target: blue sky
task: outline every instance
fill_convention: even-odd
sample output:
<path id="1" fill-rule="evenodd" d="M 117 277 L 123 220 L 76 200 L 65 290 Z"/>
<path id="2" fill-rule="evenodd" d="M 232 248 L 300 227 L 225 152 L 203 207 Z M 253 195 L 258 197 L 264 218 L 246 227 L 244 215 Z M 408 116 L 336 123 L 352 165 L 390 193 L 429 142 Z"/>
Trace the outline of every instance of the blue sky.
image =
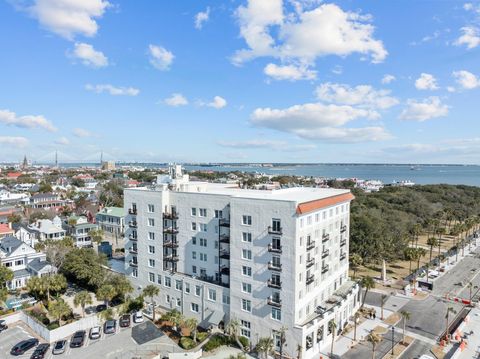
<path id="1" fill-rule="evenodd" d="M 311 162 L 478 163 L 480 156 L 480 123 L 478 119 L 478 102 L 480 98 L 480 2 L 444 1 L 352 1 L 282 0 L 202 1 L 10 0 L 0 2 L 0 72 L 0 161 L 18 161 L 25 155 L 38 162 L 51 161 L 57 149 L 61 162 L 97 161 L 102 150 L 106 159 L 131 161 L 242 162 Z"/>

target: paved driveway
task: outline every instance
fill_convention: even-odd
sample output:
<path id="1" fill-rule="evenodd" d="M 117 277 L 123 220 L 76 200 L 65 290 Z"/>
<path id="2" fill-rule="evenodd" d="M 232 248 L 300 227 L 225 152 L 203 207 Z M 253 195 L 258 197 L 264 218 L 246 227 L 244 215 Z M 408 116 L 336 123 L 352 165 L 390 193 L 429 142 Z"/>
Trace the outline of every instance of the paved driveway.
<path id="1" fill-rule="evenodd" d="M 0 358 L 18 358 L 22 359 L 26 358 L 30 358 L 31 355 L 35 349 L 31 349 L 23 355 L 19 356 L 14 356 L 10 355 L 11 348 L 19 342 L 33 337 L 26 330 L 19 326 L 15 326 L 8 329 L 0 334 Z"/>

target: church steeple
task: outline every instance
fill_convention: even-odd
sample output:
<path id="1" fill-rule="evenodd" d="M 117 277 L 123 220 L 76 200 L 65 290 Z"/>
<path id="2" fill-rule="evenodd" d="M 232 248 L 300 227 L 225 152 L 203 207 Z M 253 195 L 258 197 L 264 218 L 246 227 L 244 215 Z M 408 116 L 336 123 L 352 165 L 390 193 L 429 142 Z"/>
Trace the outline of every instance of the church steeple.
<path id="1" fill-rule="evenodd" d="M 28 168 L 28 161 L 26 156 L 25 154 L 23 161 L 22 168 Z"/>

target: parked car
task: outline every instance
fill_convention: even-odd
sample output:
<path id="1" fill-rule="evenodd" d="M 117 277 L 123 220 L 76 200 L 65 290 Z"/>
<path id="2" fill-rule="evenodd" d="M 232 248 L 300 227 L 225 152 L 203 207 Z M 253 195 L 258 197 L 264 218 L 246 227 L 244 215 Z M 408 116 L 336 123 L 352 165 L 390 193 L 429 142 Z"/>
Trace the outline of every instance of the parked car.
<path id="1" fill-rule="evenodd" d="M 96 308 L 96 312 L 101 312 L 107 309 L 107 308 L 106 304 L 99 304 L 101 305 L 97 305 Z"/>
<path id="2" fill-rule="evenodd" d="M 51 345 L 47 343 L 43 343 L 38 345 L 33 353 L 30 358 L 31 359 L 44 359 L 47 352 L 50 346 Z"/>
<path id="3" fill-rule="evenodd" d="M 8 329 L 8 326 L 4 320 L 0 320 L 0 332 L 4 331 L 4 330 Z"/>
<path id="4" fill-rule="evenodd" d="M 120 327 L 129 327 L 131 323 L 131 319 L 129 314 L 125 314 L 120 318 L 119 323 Z"/>
<path id="5" fill-rule="evenodd" d="M 52 354 L 55 355 L 61 354 L 65 352 L 67 343 L 67 340 L 60 340 L 56 342 L 55 343 L 55 344 L 52 351 Z"/>
<path id="6" fill-rule="evenodd" d="M 89 338 L 93 340 L 95 339 L 99 339 L 101 335 L 101 330 L 100 326 L 95 326 L 90 329 Z"/>
<path id="7" fill-rule="evenodd" d="M 83 330 L 75 332 L 70 341 L 70 346 L 71 348 L 75 348 L 83 346 L 85 340 L 86 332 Z"/>
<path id="8" fill-rule="evenodd" d="M 34 347 L 38 345 L 39 341 L 38 339 L 34 338 L 29 338 L 31 339 L 24 340 L 16 344 L 11 350 L 10 354 L 16 356 L 24 354 L 25 352 Z"/>
<path id="9" fill-rule="evenodd" d="M 107 334 L 112 334 L 116 332 L 116 320 L 107 320 L 104 325 L 104 333 Z"/>
<path id="10" fill-rule="evenodd" d="M 133 314 L 133 319 L 134 323 L 140 323 L 144 321 L 143 314 L 141 311 L 137 311 L 137 312 Z"/>

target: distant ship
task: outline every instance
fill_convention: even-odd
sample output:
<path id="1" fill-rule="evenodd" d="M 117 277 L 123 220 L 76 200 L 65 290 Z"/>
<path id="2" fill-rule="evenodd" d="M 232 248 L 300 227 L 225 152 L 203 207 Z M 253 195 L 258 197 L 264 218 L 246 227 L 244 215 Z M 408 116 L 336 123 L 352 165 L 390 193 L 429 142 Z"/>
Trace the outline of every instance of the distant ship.
<path id="1" fill-rule="evenodd" d="M 410 170 L 420 170 L 420 166 L 416 165 L 412 166 L 411 165 Z"/>

